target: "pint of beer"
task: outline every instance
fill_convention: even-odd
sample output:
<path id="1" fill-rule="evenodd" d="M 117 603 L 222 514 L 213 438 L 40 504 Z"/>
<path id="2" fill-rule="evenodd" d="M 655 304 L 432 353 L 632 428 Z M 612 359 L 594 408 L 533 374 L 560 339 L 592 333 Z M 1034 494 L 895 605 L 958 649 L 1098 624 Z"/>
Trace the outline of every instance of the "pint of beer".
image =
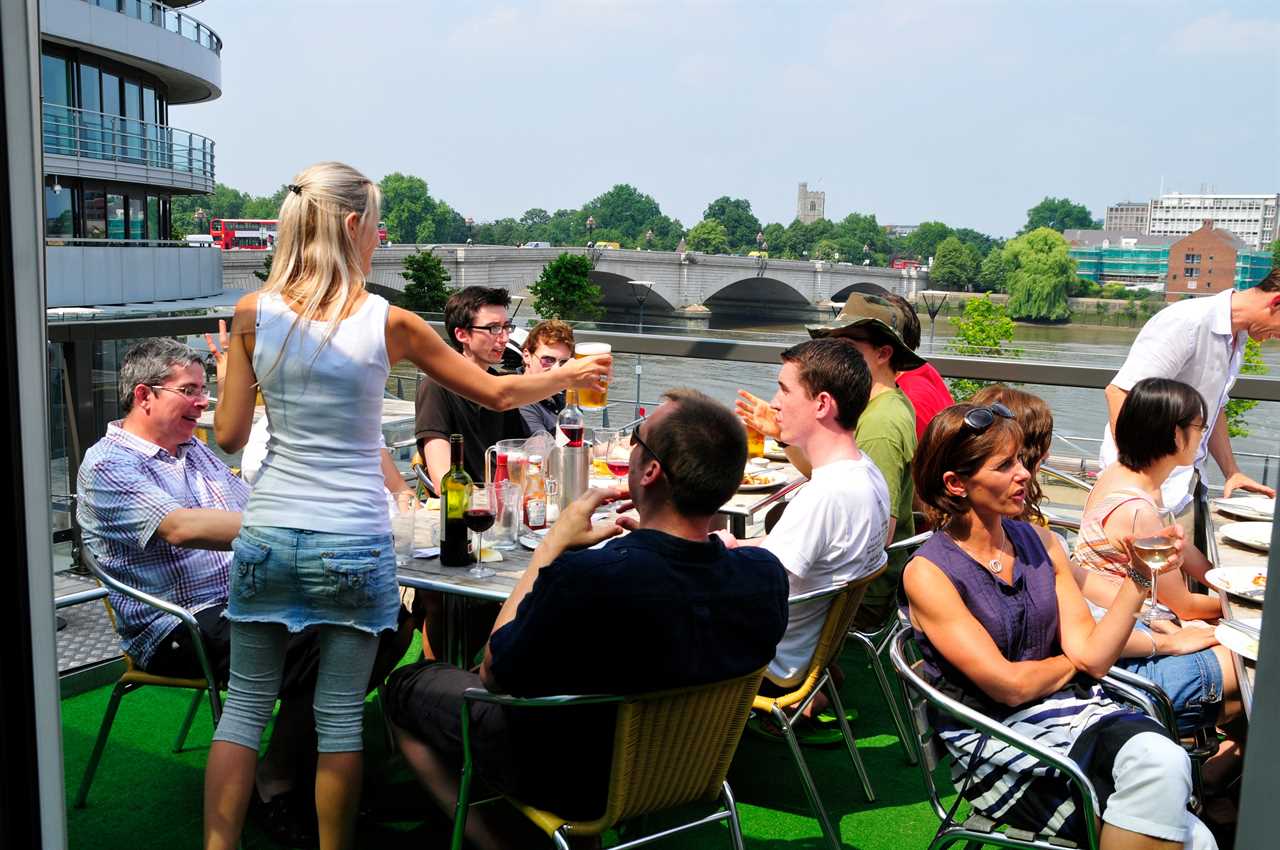
<path id="1" fill-rule="evenodd" d="M 748 426 L 746 429 L 747 437 L 747 454 L 748 458 L 756 458 L 764 456 L 764 435 L 759 431 Z"/>
<path id="2" fill-rule="evenodd" d="M 601 379 L 601 383 L 598 389 L 579 389 L 578 394 L 579 407 L 586 409 L 602 409 L 607 406 L 608 388 L 607 377 Z M 575 358 L 580 358 L 611 353 L 611 345 L 607 343 L 584 342 L 575 344 Z"/>

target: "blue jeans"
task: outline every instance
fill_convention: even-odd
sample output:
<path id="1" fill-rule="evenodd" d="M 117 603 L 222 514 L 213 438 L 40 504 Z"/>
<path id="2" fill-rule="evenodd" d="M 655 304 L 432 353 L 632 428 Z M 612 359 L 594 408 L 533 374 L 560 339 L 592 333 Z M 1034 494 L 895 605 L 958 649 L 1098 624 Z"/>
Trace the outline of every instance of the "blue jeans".
<path id="1" fill-rule="evenodd" d="M 262 733 L 271 717 L 280 688 L 290 631 L 282 624 L 257 622 L 233 622 L 231 626 L 231 666 L 227 697 L 214 739 L 238 744 L 254 750 L 259 749 Z M 319 660 L 314 702 L 314 711 L 319 753 L 362 751 L 362 727 L 364 699 L 378 646 L 378 637 L 365 631 L 339 626 L 319 626 Z"/>
<path id="2" fill-rule="evenodd" d="M 1165 656 L 1149 659 L 1136 658 L 1120 659 L 1118 665 L 1159 685 L 1169 697 L 1175 710 L 1180 734 L 1188 734 L 1196 729 L 1214 725 L 1219 713 L 1224 687 L 1221 667 L 1212 649 L 1205 649 L 1188 655 Z"/>

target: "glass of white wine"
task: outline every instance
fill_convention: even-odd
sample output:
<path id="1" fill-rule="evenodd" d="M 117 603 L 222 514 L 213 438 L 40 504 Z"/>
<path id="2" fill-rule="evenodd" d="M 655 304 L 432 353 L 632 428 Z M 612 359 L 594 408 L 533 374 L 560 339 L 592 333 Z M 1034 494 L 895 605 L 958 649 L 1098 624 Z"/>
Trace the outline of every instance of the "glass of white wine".
<path id="1" fill-rule="evenodd" d="M 1157 582 L 1159 574 L 1166 569 L 1174 553 L 1176 545 L 1172 527 L 1175 523 L 1173 512 L 1165 508 L 1141 504 L 1133 518 L 1133 544 L 1135 552 L 1151 573 L 1150 599 L 1146 602 L 1138 616 L 1142 622 L 1147 623 L 1157 620 L 1172 620 L 1176 617 L 1169 609 L 1157 602 Z"/>

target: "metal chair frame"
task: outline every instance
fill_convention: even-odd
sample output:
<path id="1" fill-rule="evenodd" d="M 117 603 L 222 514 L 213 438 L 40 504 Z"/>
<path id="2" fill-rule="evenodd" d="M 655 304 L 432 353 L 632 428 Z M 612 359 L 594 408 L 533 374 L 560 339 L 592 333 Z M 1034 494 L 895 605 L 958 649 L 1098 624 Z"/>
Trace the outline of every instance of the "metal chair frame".
<path id="1" fill-rule="evenodd" d="M 108 574 L 86 546 L 81 546 L 81 561 L 97 580 L 111 590 L 130 597 L 178 618 L 189 631 L 204 678 L 190 679 L 154 675 L 141 670 L 129 654 L 123 653 L 126 669 L 114 687 L 74 803 L 77 808 L 84 807 L 123 695 L 147 685 L 178 688 L 191 688 L 195 691 L 173 746 L 173 752 L 181 752 L 203 694 L 207 692 L 213 724 L 216 728 L 222 709 L 219 688 L 212 671 L 198 624 L 191 612 L 182 607 L 144 592 L 125 584 Z M 103 599 L 114 626 L 115 616 L 108 600 Z"/>
<path id="2" fill-rule="evenodd" d="M 863 632 L 851 629 L 847 635 L 863 648 L 874 673 L 898 733 L 900 743 L 909 763 L 916 764 L 916 755 L 908 740 L 910 734 L 899 708 L 898 700 L 893 693 L 881 658 L 892 640 L 905 627 L 899 616 L 889 618 L 880 628 L 870 632 Z M 891 554 L 902 550 L 913 551 L 933 536 L 931 531 L 926 531 L 889 545 L 885 551 Z"/>
<path id="3" fill-rule="evenodd" d="M 693 688 L 630 696 L 606 695 L 561 695 L 533 698 L 521 698 L 491 693 L 478 687 L 465 690 L 461 719 L 463 750 L 463 766 L 455 810 L 451 848 L 462 850 L 466 820 L 470 807 L 496 801 L 501 796 L 471 803 L 470 796 L 475 769 L 471 749 L 471 704 L 481 702 L 516 708 L 552 708 L 556 707 L 611 704 L 620 706 L 619 724 L 622 724 L 621 707 L 630 703 L 720 688 L 739 682 L 752 694 L 757 690 L 763 670 L 747 676 Z M 723 820 L 727 822 L 732 846 L 737 850 L 744 850 L 743 838 L 734 796 L 728 782 L 721 777 L 719 794 L 720 808 L 711 814 L 683 824 L 615 845 L 615 850 L 641 846 L 683 832 Z M 590 823 L 566 822 L 550 832 L 557 849 L 570 850 L 569 837 L 575 834 L 596 835 L 615 825 L 608 810 L 602 818 Z M 622 765 L 628 762 L 623 737 L 620 733 L 615 736 L 610 782 L 610 797 L 621 777 Z M 735 750 L 749 713 L 749 701 L 744 701 L 739 723 L 735 718 L 730 725 L 736 728 L 736 735 L 728 752 Z M 509 801 L 542 827 L 542 818 L 550 814 L 532 809 L 514 800 Z M 721 767 L 728 772 L 728 758 Z"/>
<path id="4" fill-rule="evenodd" d="M 902 683 L 906 712 L 913 722 L 912 746 L 917 749 L 918 763 L 931 806 L 941 822 L 928 850 L 940 850 L 962 841 L 970 842 L 969 847 L 991 845 L 1022 850 L 1056 850 L 1063 847 L 1082 847 L 1098 850 L 1100 838 L 1097 813 L 1093 806 L 1094 793 L 1090 782 L 1079 766 L 1064 755 L 1044 747 L 1035 741 L 945 695 L 927 682 L 918 672 L 918 653 L 912 652 L 912 660 L 908 660 L 908 646 L 914 646 L 912 631 L 903 630 L 890 642 L 890 659 Z M 934 734 L 927 715 L 930 705 L 935 710 L 952 716 L 968 727 L 1005 743 L 1058 770 L 1076 798 L 1085 832 L 1083 845 L 1067 839 L 1006 826 L 972 810 L 962 822 L 956 822 L 955 814 L 963 799 L 963 788 L 950 810 L 943 806 L 933 776 L 937 767 L 951 757 L 939 737 Z M 1109 694 L 1144 711 L 1164 726 L 1166 734 L 1177 741 L 1176 725 L 1171 729 L 1164 724 L 1172 717 L 1164 717 L 1148 693 L 1108 675 L 1100 682 Z"/>
<path id="5" fill-rule="evenodd" d="M 831 665 L 839 655 L 851 622 L 867 586 L 885 572 L 883 566 L 874 573 L 851 581 L 793 596 L 788 599 L 790 606 L 822 599 L 831 599 L 832 603 L 808 669 L 792 691 L 776 697 L 757 696 L 753 710 L 767 711 L 782 730 L 800 775 L 803 790 L 814 812 L 826 842 L 835 850 L 842 846 L 840 835 L 822 802 L 792 725 L 792 717 L 801 715 L 810 705 L 820 691 L 826 691 L 838 720 L 843 738 L 868 802 L 874 802 L 875 796 L 868 774 L 856 746 L 857 740 L 849 724 L 843 702 L 831 675 Z"/>

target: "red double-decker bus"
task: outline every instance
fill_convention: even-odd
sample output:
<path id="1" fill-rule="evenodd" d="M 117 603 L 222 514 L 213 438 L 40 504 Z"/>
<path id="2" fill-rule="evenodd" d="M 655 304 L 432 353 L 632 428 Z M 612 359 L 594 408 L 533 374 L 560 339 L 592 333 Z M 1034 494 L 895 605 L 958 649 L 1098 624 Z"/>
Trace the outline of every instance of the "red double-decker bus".
<path id="1" fill-rule="evenodd" d="M 896 269 L 916 269 L 921 268 L 922 264 L 918 260 L 902 258 L 894 258 L 891 263 L 891 268 Z"/>
<path id="2" fill-rule="evenodd" d="M 225 250 L 237 249 L 256 250 L 267 250 L 274 246 L 277 233 L 278 220 L 252 219 L 213 219 L 210 225 L 210 235 L 214 243 Z"/>

